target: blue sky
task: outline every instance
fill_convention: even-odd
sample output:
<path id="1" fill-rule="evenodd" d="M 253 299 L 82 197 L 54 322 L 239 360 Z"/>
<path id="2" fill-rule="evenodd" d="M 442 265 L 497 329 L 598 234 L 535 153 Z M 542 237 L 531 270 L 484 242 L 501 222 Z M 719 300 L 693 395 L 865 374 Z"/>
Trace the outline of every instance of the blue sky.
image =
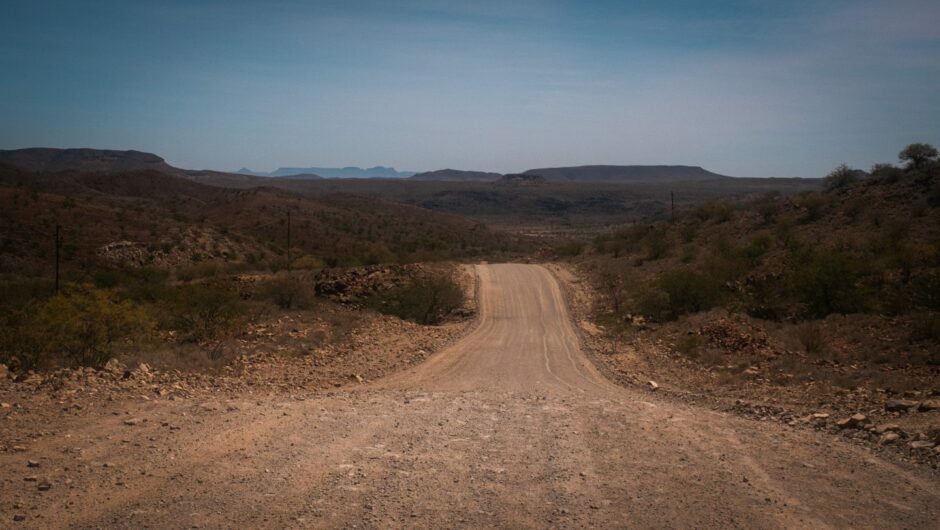
<path id="1" fill-rule="evenodd" d="M 0 0 L 0 149 L 39 146 L 137 149 L 159 153 L 178 167 L 269 170 L 281 166 L 392 165 L 400 169 L 427 170 L 450 167 L 508 172 L 543 166 L 603 163 L 690 164 L 737 176 L 820 176 L 841 162 L 865 168 L 878 161 L 892 161 L 902 146 L 920 140 L 940 145 L 940 3 L 935 0 L 859 1 L 516 1 L 439 2 L 430 0 L 321 2 L 224 0 L 151 1 Z"/>

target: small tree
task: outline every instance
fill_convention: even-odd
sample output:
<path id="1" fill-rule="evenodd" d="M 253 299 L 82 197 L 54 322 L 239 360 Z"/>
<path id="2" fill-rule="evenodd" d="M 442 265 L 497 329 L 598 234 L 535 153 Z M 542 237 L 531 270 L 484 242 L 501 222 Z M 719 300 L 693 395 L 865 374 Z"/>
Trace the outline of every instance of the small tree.
<path id="1" fill-rule="evenodd" d="M 374 294 L 365 303 L 381 313 L 395 315 L 402 319 L 409 320 L 425 325 L 439 324 L 444 318 L 463 303 L 464 293 L 459 284 L 447 274 L 436 274 L 425 277 L 416 277 L 406 284 Z"/>
<path id="2" fill-rule="evenodd" d="M 641 312 L 647 316 L 659 320 L 672 320 L 682 315 L 707 310 L 715 306 L 720 300 L 722 294 L 720 282 L 713 278 L 696 272 L 690 269 L 673 269 L 662 273 L 651 285 L 641 289 L 638 299 L 638 305 Z"/>
<path id="3" fill-rule="evenodd" d="M 806 307 L 809 316 L 816 318 L 823 318 L 832 313 L 846 314 L 864 311 L 868 302 L 864 290 L 859 284 L 864 274 L 863 265 L 857 260 L 842 251 L 825 249 L 817 251 L 810 251 L 797 257 L 791 266 L 790 285 L 792 290 Z"/>
<path id="4" fill-rule="evenodd" d="M 175 326 L 185 339 L 197 342 L 222 340 L 226 338 L 240 326 L 247 313 L 246 305 L 236 292 L 223 287 L 204 284 L 195 284 L 182 287 L 168 309 L 173 313 Z"/>
<path id="5" fill-rule="evenodd" d="M 915 143 L 909 145 L 898 154 L 900 160 L 908 162 L 908 168 L 913 169 L 919 169 L 926 163 L 938 157 L 938 150 L 931 145 L 923 143 Z"/>
<path id="6" fill-rule="evenodd" d="M 858 172 L 845 164 L 841 164 L 827 175 L 824 179 L 824 188 L 828 191 L 840 189 L 845 187 L 857 181 L 858 179 Z"/>
<path id="7" fill-rule="evenodd" d="M 23 360 L 32 365 L 60 359 L 81 366 L 97 366 L 105 362 L 111 354 L 112 345 L 119 340 L 139 338 L 148 334 L 153 330 L 155 323 L 146 311 L 128 302 L 117 300 L 111 291 L 96 289 L 70 289 L 41 303 L 20 332 L 27 346 Z"/>

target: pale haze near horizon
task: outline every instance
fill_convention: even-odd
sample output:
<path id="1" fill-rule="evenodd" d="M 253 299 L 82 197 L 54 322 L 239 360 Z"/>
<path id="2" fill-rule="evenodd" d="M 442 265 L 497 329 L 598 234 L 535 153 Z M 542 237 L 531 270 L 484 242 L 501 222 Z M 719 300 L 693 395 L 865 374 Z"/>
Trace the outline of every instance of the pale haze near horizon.
<path id="1" fill-rule="evenodd" d="M 736 176 L 820 176 L 841 162 L 864 169 L 876 162 L 891 162 L 906 143 L 940 141 L 940 3 L 920 0 L 807 2 L 596 2 L 405 2 L 181 1 L 160 4 L 110 1 L 2 1 L 4 16 L 0 21 L 0 66 L 7 75 L 0 87 L 0 149 L 40 146 L 135 149 L 157 153 L 179 167 L 267 171 L 283 166 L 388 166 L 415 171 L 451 168 L 509 172 L 544 166 L 595 164 L 689 164 Z"/>

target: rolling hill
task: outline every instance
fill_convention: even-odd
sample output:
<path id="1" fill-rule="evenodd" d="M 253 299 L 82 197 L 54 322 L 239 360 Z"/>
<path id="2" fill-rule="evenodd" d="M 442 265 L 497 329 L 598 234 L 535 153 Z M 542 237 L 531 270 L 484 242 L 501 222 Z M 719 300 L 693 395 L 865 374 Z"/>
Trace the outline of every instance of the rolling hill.
<path id="1" fill-rule="evenodd" d="M 521 239 L 495 231 L 466 218 L 375 198 L 333 192 L 319 197 L 305 197 L 286 190 L 268 187 L 233 189 L 207 185 L 161 171 L 145 170 L 106 173 L 73 171 L 37 173 L 0 164 L 0 273 L 46 270 L 53 250 L 52 239 L 57 225 L 61 227 L 64 266 L 86 270 L 98 267 L 109 248 L 118 248 L 136 264 L 183 265 L 204 260 L 262 265 L 283 261 L 287 245 L 287 220 L 290 215 L 293 257 L 307 256 L 331 266 L 467 258 L 513 250 Z"/>

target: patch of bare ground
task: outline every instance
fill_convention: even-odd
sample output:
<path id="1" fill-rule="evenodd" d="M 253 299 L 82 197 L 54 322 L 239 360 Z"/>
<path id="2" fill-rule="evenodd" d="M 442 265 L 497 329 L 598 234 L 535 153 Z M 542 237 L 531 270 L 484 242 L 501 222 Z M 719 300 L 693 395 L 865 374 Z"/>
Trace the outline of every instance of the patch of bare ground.
<path id="1" fill-rule="evenodd" d="M 596 301 L 602 298 L 572 265 L 558 263 L 547 265 L 564 287 L 587 352 L 607 377 L 622 385 L 640 388 L 761 421 L 781 422 L 795 428 L 825 432 L 850 440 L 893 459 L 919 463 L 937 470 L 940 464 L 940 370 L 921 361 L 921 356 L 930 355 L 929 345 L 910 345 L 908 321 L 871 315 L 832 316 L 818 323 L 796 325 L 764 321 L 717 310 L 702 313 L 663 324 L 650 324 L 638 321 L 617 329 L 598 323 Z M 881 345 L 876 354 L 869 350 L 872 343 Z M 909 355 L 911 362 L 897 362 Z"/>

